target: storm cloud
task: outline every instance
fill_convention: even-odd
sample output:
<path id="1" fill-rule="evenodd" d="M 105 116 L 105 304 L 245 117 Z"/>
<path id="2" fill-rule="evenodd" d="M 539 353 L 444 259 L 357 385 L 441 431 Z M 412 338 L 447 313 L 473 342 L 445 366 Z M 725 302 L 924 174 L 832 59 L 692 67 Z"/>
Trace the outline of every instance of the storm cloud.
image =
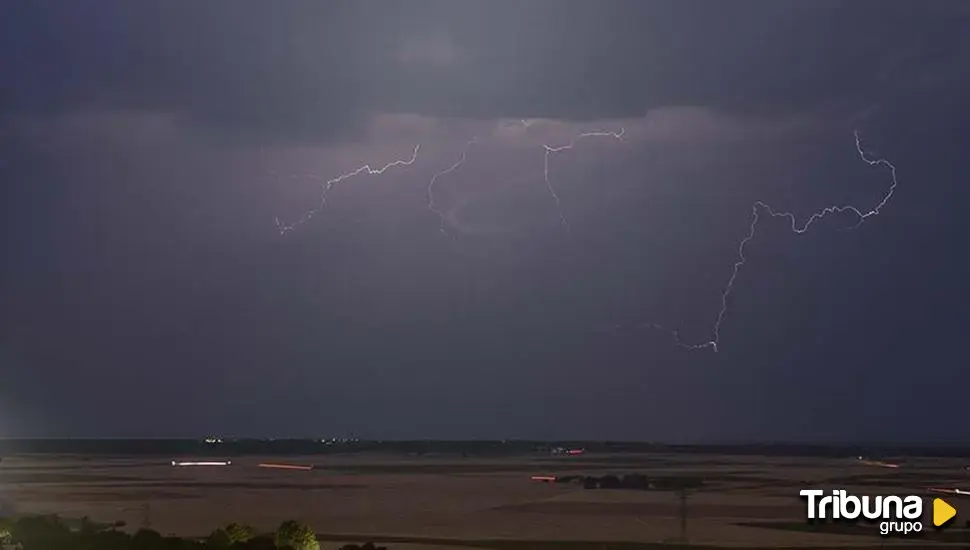
<path id="1" fill-rule="evenodd" d="M 472 438 L 476 437 L 849 440 L 966 437 L 962 419 L 970 264 L 964 261 L 970 116 L 970 9 L 961 1 L 607 0 L 210 1 L 38 0 L 9 3 L 0 22 L 0 238 L 0 435 L 266 435 Z M 886 208 L 855 229 L 852 215 L 828 217 L 804 234 L 793 234 L 786 219 L 761 219 L 728 299 L 722 297 L 758 200 L 804 220 L 829 205 L 875 206 L 888 190 L 890 172 L 860 160 L 852 131 L 872 158 L 886 158 L 898 168 L 899 186 Z M 706 342 L 725 302 L 720 351 L 685 351 L 660 324 L 690 343 Z M 320 213 L 284 237 L 274 222 L 299 220 L 312 208 Z M 331 190 L 321 210 L 321 185 L 355 170 Z M 414 161 L 377 174 L 373 169 L 410 156 L 420 146 Z"/>
<path id="2" fill-rule="evenodd" d="M 868 1 L 768 2 L 749 0 L 725 3 L 700 0 L 595 2 L 539 0 L 534 2 L 421 0 L 399 3 L 373 2 L 136 2 L 100 0 L 92 5 L 53 1 L 20 3 L 9 8 L 0 29 L 4 43 L 0 60 L 7 76 L 1 101 L 6 115 L 84 110 L 141 110 L 171 114 L 189 128 L 234 141 L 311 143 L 353 138 L 371 114 L 406 114 L 468 118 L 543 118 L 585 120 L 642 116 L 650 109 L 668 106 L 708 107 L 736 111 L 862 111 L 934 83 L 959 81 L 968 71 L 960 59 L 968 52 L 968 9 L 958 1 L 935 2 L 928 9 L 913 3 Z M 929 25 L 936 30 L 930 36 L 920 30 Z"/>

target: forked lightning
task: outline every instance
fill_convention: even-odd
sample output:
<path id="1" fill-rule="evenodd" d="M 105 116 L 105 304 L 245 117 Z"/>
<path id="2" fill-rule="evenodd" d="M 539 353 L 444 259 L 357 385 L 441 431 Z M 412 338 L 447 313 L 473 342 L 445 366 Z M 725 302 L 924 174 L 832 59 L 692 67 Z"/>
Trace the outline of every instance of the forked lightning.
<path id="1" fill-rule="evenodd" d="M 622 140 L 626 130 L 622 128 L 618 132 L 598 131 L 588 132 L 580 134 L 566 145 L 555 147 L 543 144 L 544 154 L 543 163 L 543 180 L 555 204 L 558 217 L 562 226 L 568 230 L 569 225 L 562 209 L 561 200 L 549 178 L 549 158 L 551 154 L 573 149 L 580 140 L 592 137 L 611 137 L 618 140 Z M 454 239 L 454 236 L 447 231 L 445 214 L 438 209 L 434 197 L 434 189 L 440 178 L 457 170 L 465 163 L 471 146 L 480 143 L 480 139 L 476 137 L 466 143 L 457 161 L 450 166 L 434 174 L 431 178 L 427 187 L 426 197 L 428 210 L 435 214 L 439 219 L 439 229 L 441 233 Z M 526 130 L 536 122 L 530 119 L 522 119 L 518 121 Z"/>
<path id="2" fill-rule="evenodd" d="M 543 173 L 544 181 L 549 191 L 555 202 L 556 207 L 560 222 L 564 228 L 569 229 L 569 224 L 563 212 L 560 198 L 557 193 L 549 178 L 549 158 L 551 154 L 573 149 L 580 140 L 591 137 L 611 137 L 621 141 L 626 130 L 622 128 L 617 132 L 598 131 L 583 133 L 579 135 L 566 145 L 555 147 L 544 144 L 544 166 Z"/>
<path id="3" fill-rule="evenodd" d="M 798 227 L 796 217 L 793 213 L 776 211 L 768 204 L 759 200 L 752 205 L 752 219 L 747 233 L 738 245 L 738 256 L 732 268 L 731 274 L 721 295 L 721 306 L 712 329 L 712 339 L 701 344 L 687 344 L 682 341 L 678 331 L 668 329 L 656 324 L 651 324 L 650 327 L 667 331 L 672 335 L 679 346 L 689 349 L 696 350 L 709 348 L 716 352 L 719 350 L 720 336 L 720 329 L 727 314 L 729 299 L 740 269 L 746 263 L 745 247 L 755 236 L 757 226 L 763 210 L 770 217 L 790 219 L 791 231 L 796 234 L 803 234 L 817 221 L 832 213 L 850 213 L 858 217 L 858 222 L 849 229 L 857 228 L 868 218 L 879 214 L 892 197 L 898 184 L 895 165 L 884 159 L 871 159 L 864 150 L 858 131 L 854 132 L 856 149 L 861 159 L 871 166 L 880 165 L 890 169 L 892 182 L 882 200 L 874 207 L 864 212 L 857 207 L 849 205 L 843 206 L 830 206 L 813 213 L 802 226 Z"/>
<path id="4" fill-rule="evenodd" d="M 854 134 L 856 149 L 860 158 L 872 167 L 878 165 L 889 169 L 892 181 L 882 199 L 872 208 L 864 211 L 858 207 L 850 205 L 832 205 L 815 212 L 799 227 L 795 213 L 778 211 L 768 204 L 760 200 L 753 202 L 751 210 L 751 221 L 743 238 L 739 241 L 736 260 L 732 266 L 730 275 L 721 294 L 720 307 L 711 330 L 711 339 L 702 343 L 690 344 L 683 341 L 678 330 L 670 329 L 655 323 L 639 325 L 670 333 L 678 346 L 692 350 L 711 349 L 718 353 L 720 344 L 720 330 L 727 316 L 730 297 L 742 266 L 746 263 L 745 248 L 756 236 L 758 224 L 764 214 L 772 218 L 785 218 L 789 220 L 791 232 L 802 235 L 816 222 L 833 213 L 850 213 L 859 221 L 848 229 L 857 228 L 867 219 L 880 213 L 892 198 L 898 184 L 895 166 L 887 160 L 870 158 L 862 146 L 860 135 L 857 130 Z M 280 234 L 285 234 L 308 221 L 325 206 L 329 191 L 338 183 L 363 173 L 370 175 L 381 175 L 391 167 L 411 165 L 416 161 L 420 148 L 418 143 L 409 159 L 392 161 L 377 170 L 365 165 L 324 182 L 319 206 L 305 213 L 296 221 L 290 224 L 282 224 L 277 217 L 276 223 Z M 592 137 L 610 137 L 622 141 L 625 131 L 622 127 L 618 132 L 596 131 L 579 134 L 569 143 L 559 146 L 543 145 L 543 181 L 555 203 L 560 224 L 569 231 L 569 224 L 562 208 L 561 200 L 549 177 L 551 155 L 575 148 L 581 140 Z M 476 137 L 467 142 L 455 163 L 433 174 L 426 187 L 427 208 L 439 218 L 439 232 L 454 239 L 447 229 L 446 215 L 436 205 L 434 192 L 439 179 L 458 170 L 466 161 L 471 147 L 481 141 Z M 532 121 L 522 120 L 523 125 L 527 130 Z M 322 179 L 314 175 L 305 176 Z"/>
<path id="5" fill-rule="evenodd" d="M 371 175 L 380 175 L 390 168 L 398 166 L 407 166 L 412 164 L 416 161 L 420 148 L 420 144 L 416 144 L 410 158 L 406 160 L 395 160 L 378 169 L 373 169 L 368 163 L 356 169 L 325 181 L 322 185 L 321 198 L 319 206 L 306 212 L 294 222 L 287 224 L 282 223 L 278 218 L 274 218 L 279 234 L 284 235 L 307 222 L 325 207 L 328 194 L 335 185 L 343 181 L 364 173 Z M 308 174 L 304 176 L 313 179 L 324 179 L 314 174 Z"/>
<path id="6" fill-rule="evenodd" d="M 478 143 L 479 139 L 476 137 L 468 141 L 464 147 L 458 160 L 452 165 L 445 169 L 435 173 L 429 181 L 426 192 L 427 209 L 439 217 L 439 232 L 454 239 L 454 237 L 446 229 L 446 223 L 445 214 L 438 209 L 435 203 L 434 188 L 439 178 L 453 172 L 462 166 L 466 160 L 468 152 L 472 145 Z"/>

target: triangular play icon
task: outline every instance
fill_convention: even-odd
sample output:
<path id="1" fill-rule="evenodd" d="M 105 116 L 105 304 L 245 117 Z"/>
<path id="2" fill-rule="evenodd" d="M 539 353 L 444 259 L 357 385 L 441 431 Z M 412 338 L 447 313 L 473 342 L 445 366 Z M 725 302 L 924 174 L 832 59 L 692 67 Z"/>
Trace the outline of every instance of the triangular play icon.
<path id="1" fill-rule="evenodd" d="M 941 526 L 956 516 L 956 509 L 940 498 L 935 498 L 933 501 L 933 523 L 936 528 Z"/>

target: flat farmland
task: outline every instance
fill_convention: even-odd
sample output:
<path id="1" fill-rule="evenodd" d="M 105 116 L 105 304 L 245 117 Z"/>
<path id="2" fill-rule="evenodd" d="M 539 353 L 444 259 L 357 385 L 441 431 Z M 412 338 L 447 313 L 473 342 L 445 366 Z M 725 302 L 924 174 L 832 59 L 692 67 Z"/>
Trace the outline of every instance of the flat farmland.
<path id="1" fill-rule="evenodd" d="M 751 548 L 924 546 L 962 539 L 963 518 L 941 538 L 905 539 L 880 537 L 876 525 L 809 527 L 805 520 L 805 501 L 797 496 L 800 488 L 845 489 L 855 494 L 922 494 L 927 486 L 967 486 L 962 460 L 927 459 L 896 469 L 868 466 L 851 459 L 777 458 L 676 454 L 588 454 L 572 458 L 530 455 L 496 458 L 349 453 L 337 455 L 232 457 L 230 466 L 175 467 L 171 461 L 204 460 L 194 456 L 99 456 L 31 454 L 8 456 L 0 465 L 0 495 L 19 514 L 57 514 L 69 518 L 89 517 L 98 522 L 124 521 L 130 529 L 146 525 L 165 534 L 203 536 L 227 522 L 245 522 L 267 532 L 288 518 L 306 522 L 335 547 L 343 541 L 378 540 L 397 548 L 491 547 L 496 548 L 541 548 L 569 541 L 629 542 L 633 548 L 681 540 L 684 525 L 690 545 Z M 580 483 L 546 483 L 533 481 L 530 476 L 599 476 L 641 474 L 666 490 L 587 489 Z M 310 471 L 259 468 L 260 462 L 313 465 Z M 689 485 L 684 508 L 676 484 Z"/>

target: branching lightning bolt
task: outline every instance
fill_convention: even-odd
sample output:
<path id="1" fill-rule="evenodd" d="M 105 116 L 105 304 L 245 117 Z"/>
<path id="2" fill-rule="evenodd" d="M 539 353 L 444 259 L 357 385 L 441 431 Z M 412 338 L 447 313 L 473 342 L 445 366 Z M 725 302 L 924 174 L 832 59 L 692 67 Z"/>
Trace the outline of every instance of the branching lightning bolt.
<path id="1" fill-rule="evenodd" d="M 748 262 L 745 252 L 747 246 L 756 236 L 759 222 L 765 217 L 789 219 L 791 233 L 804 234 L 818 221 L 831 214 L 849 213 L 857 217 L 857 223 L 847 229 L 855 229 L 871 217 L 878 215 L 893 197 L 898 184 L 896 167 L 886 159 L 870 157 L 863 147 L 859 132 L 854 131 L 856 151 L 863 162 L 871 166 L 882 166 L 890 171 L 892 181 L 882 198 L 875 206 L 867 210 L 851 205 L 832 205 L 816 211 L 799 227 L 795 213 L 778 211 L 764 201 L 758 200 L 751 205 L 751 220 L 746 233 L 738 243 L 736 260 L 732 265 L 730 275 L 720 295 L 720 306 L 711 330 L 711 340 L 694 344 L 683 342 L 679 331 L 653 323 L 638 326 L 664 331 L 671 335 L 678 346 L 692 350 L 712 349 L 715 353 L 719 351 L 722 326 L 727 317 L 731 296 L 742 267 Z M 410 158 L 392 161 L 377 169 L 373 168 L 368 164 L 323 182 L 319 206 L 306 212 L 293 223 L 284 224 L 276 217 L 276 224 L 280 234 L 284 235 L 310 220 L 325 207 L 329 193 L 334 186 L 343 181 L 365 173 L 369 175 L 381 175 L 393 167 L 412 165 L 417 159 L 421 147 L 416 144 Z M 568 231 L 570 226 L 562 208 L 561 200 L 549 176 L 551 154 L 573 149 L 581 140 L 592 137 L 610 137 L 622 141 L 626 130 L 622 128 L 616 132 L 596 131 L 579 134 L 567 144 L 559 146 L 543 145 L 543 180 L 555 204 L 561 225 Z M 441 178 L 457 170 L 464 165 L 472 146 L 481 142 L 476 136 L 466 143 L 458 159 L 450 166 L 433 174 L 426 187 L 426 208 L 439 218 L 439 232 L 454 239 L 447 229 L 447 217 L 438 207 L 435 200 L 435 187 Z M 314 174 L 290 176 L 318 179 L 324 178 Z M 519 121 L 527 130 L 533 121 L 524 119 Z"/>
<path id="2" fill-rule="evenodd" d="M 462 151 L 458 160 L 452 165 L 434 174 L 429 181 L 426 193 L 427 209 L 439 217 L 439 231 L 443 234 L 453 238 L 446 228 L 445 214 L 436 208 L 434 194 L 434 188 L 439 178 L 448 174 L 456 170 L 462 166 L 466 160 L 468 152 L 472 145 L 477 144 L 479 140 L 476 136 L 467 142 Z"/>
<path id="3" fill-rule="evenodd" d="M 895 166 L 886 159 L 871 159 L 863 148 L 858 131 L 854 132 L 856 149 L 861 159 L 871 166 L 881 165 L 890 170 L 892 182 L 882 199 L 876 206 L 865 212 L 854 206 L 830 206 L 813 213 L 802 226 L 798 227 L 796 217 L 793 213 L 776 211 L 768 204 L 759 200 L 752 205 L 752 219 L 745 237 L 739 242 L 737 260 L 734 262 L 730 276 L 721 295 L 721 306 L 712 329 L 712 340 L 698 344 L 683 344 L 678 330 L 672 330 L 656 324 L 650 324 L 652 328 L 666 331 L 672 334 L 678 346 L 693 350 L 697 350 L 709 348 L 716 352 L 719 350 L 721 326 L 727 315 L 729 299 L 740 270 L 746 261 L 745 247 L 755 236 L 757 226 L 763 210 L 769 217 L 786 218 L 791 221 L 791 231 L 796 234 L 803 234 L 817 221 L 830 214 L 847 212 L 853 214 L 858 218 L 858 222 L 848 229 L 857 228 L 868 218 L 879 214 L 892 197 L 898 184 Z"/>
<path id="4" fill-rule="evenodd" d="M 543 144 L 544 154 L 543 180 L 548 190 L 555 203 L 560 222 L 568 231 L 569 223 L 563 212 L 560 198 L 549 178 L 549 158 L 551 154 L 572 149 L 583 139 L 593 137 L 611 137 L 618 140 L 622 140 L 626 129 L 622 128 L 617 132 L 601 131 L 596 131 L 579 134 L 566 145 L 555 147 Z M 432 175 L 428 185 L 426 194 L 427 208 L 439 218 L 439 231 L 444 235 L 454 238 L 447 230 L 446 216 L 435 206 L 434 189 L 440 178 L 457 170 L 465 163 L 467 156 L 472 145 L 478 144 L 480 140 L 476 137 L 467 142 L 456 162 L 450 166 Z M 526 130 L 536 121 L 529 119 L 521 119 L 516 123 L 522 125 Z"/>
<path id="5" fill-rule="evenodd" d="M 368 163 L 356 169 L 325 181 L 322 185 L 321 198 L 319 206 L 306 212 L 295 221 L 289 224 L 282 223 L 279 218 L 275 218 L 275 222 L 280 235 L 284 235 L 307 222 L 325 207 L 329 191 L 336 185 L 343 181 L 364 173 L 371 175 L 381 175 L 390 168 L 400 166 L 409 166 L 416 161 L 420 148 L 420 144 L 416 144 L 409 159 L 396 160 L 386 164 L 382 168 L 374 169 Z M 306 174 L 301 177 L 316 179 L 324 179 L 316 174 Z"/>
<path id="6" fill-rule="evenodd" d="M 560 222 L 569 231 L 569 224 L 562 209 L 561 200 L 549 178 L 549 162 L 550 154 L 573 149 L 580 140 L 591 137 L 612 137 L 621 141 L 626 130 L 622 128 L 617 132 L 597 131 L 584 133 L 580 134 L 567 144 L 562 146 L 554 147 L 544 144 L 544 166 L 543 175 L 546 186 L 555 203 Z"/>

